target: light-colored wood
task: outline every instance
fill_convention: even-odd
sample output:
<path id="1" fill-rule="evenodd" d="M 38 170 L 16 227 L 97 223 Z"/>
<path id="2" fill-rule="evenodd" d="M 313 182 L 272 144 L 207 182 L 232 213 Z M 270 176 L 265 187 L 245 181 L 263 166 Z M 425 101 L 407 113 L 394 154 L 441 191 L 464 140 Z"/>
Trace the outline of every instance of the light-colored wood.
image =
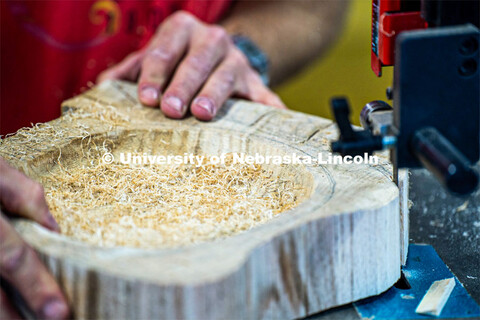
<path id="1" fill-rule="evenodd" d="M 438 317 L 441 314 L 442 310 L 455 286 L 455 280 L 454 277 L 436 281 L 430 286 L 430 288 L 422 299 L 415 312 L 419 314 L 424 314 Z"/>
<path id="2" fill-rule="evenodd" d="M 31 222 L 21 221 L 15 224 L 18 231 L 39 253 L 66 293 L 77 318 L 144 319 L 277 319 L 298 318 L 383 292 L 393 285 L 399 277 L 402 260 L 408 208 L 402 208 L 402 221 L 399 208 L 406 205 L 406 194 L 391 181 L 391 166 L 384 156 L 377 165 L 303 165 L 288 169 L 292 179 L 296 179 L 309 189 L 306 199 L 298 206 L 255 228 L 231 237 L 174 249 L 155 250 L 95 247 L 51 232 Z M 52 128 L 60 128 L 50 141 L 41 141 L 27 148 L 17 141 L 7 138 L 0 146 L 0 155 L 13 165 L 39 181 L 58 165 L 57 160 L 61 152 L 64 166 L 78 165 L 82 160 L 78 145 L 87 127 L 92 139 L 110 139 L 120 148 L 122 141 L 154 153 L 158 135 L 169 143 L 172 152 L 184 152 L 218 154 L 222 152 L 237 152 L 284 155 L 293 153 L 315 157 L 320 153 L 328 155 L 330 141 L 337 137 L 336 125 L 329 120 L 287 110 L 280 110 L 247 101 L 228 101 L 213 122 L 200 122 L 191 117 L 181 121 L 169 120 L 157 109 L 141 107 L 136 99 L 136 86 L 123 82 L 107 82 L 63 103 L 63 111 L 82 112 L 94 103 L 100 103 L 122 122 L 113 124 L 104 114 L 71 122 L 64 116 L 49 123 Z M 124 139 L 134 132 L 136 141 Z"/>
<path id="3" fill-rule="evenodd" d="M 409 210 L 410 206 L 409 193 L 409 172 L 407 169 L 399 170 L 399 190 L 400 212 L 400 221 L 401 249 L 401 261 L 402 265 L 405 265 L 407 260 L 409 239 Z"/>

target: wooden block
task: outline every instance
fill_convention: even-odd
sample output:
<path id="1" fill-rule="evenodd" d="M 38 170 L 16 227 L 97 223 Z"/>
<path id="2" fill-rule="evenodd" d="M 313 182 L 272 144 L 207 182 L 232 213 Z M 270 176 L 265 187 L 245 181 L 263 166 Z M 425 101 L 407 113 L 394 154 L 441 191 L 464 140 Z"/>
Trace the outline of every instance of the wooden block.
<path id="1" fill-rule="evenodd" d="M 447 279 L 435 281 L 430 287 L 422 299 L 415 312 L 419 314 L 423 314 L 435 316 L 439 316 L 449 297 L 452 291 L 455 286 L 455 280 L 453 277 Z"/>
<path id="2" fill-rule="evenodd" d="M 358 165 L 308 164 L 285 168 L 294 180 L 306 187 L 305 200 L 296 207 L 261 225 L 234 236 L 178 248 L 147 250 L 117 247 L 109 248 L 94 246 L 53 233 L 29 221 L 15 222 L 16 229 L 40 255 L 65 292 L 77 318 L 108 318 L 223 319 L 229 318 L 252 319 L 299 318 L 384 292 L 399 279 L 407 232 L 406 180 L 401 180 L 402 191 L 391 181 L 391 163 L 381 157 L 378 165 Z M 217 154 L 224 152 L 237 152 L 286 155 L 294 152 L 299 155 L 315 157 L 320 153 L 326 156 L 330 151 L 330 143 L 338 134 L 336 126 L 329 120 L 288 110 L 280 110 L 254 103 L 237 100 L 229 100 L 214 121 L 205 123 L 191 117 L 181 121 L 168 119 L 157 109 L 142 107 L 136 99 L 136 86 L 123 82 L 107 82 L 63 103 L 65 114 L 41 128 L 50 132 L 49 139 L 40 141 L 20 135 L 4 139 L 0 145 L 0 155 L 10 163 L 38 181 L 59 167 L 58 158 L 62 158 L 62 165 L 69 171 L 82 164 L 81 142 L 91 139 L 100 143 L 106 139 L 112 142 L 113 153 L 126 146 L 134 147 L 143 152 L 154 152 L 158 146 L 158 136 L 163 138 L 172 152 L 179 155 L 183 152 Z M 102 105 L 104 112 L 84 113 L 93 104 Z M 72 112 L 80 116 L 73 122 L 70 116 Z"/>

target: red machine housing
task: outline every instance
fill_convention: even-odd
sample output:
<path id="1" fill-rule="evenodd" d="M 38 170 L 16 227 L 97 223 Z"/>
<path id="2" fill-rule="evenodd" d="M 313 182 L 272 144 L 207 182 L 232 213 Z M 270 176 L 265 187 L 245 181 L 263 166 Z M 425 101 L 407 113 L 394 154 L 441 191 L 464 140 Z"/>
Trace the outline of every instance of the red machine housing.
<path id="1" fill-rule="evenodd" d="M 381 76 L 382 66 L 390 66 L 394 64 L 395 46 L 395 41 L 396 37 L 400 32 L 410 30 L 427 28 L 428 24 L 421 16 L 420 11 L 402 11 L 402 2 L 412 0 L 372 0 L 372 20 L 371 65 L 372 69 L 377 76 Z"/>

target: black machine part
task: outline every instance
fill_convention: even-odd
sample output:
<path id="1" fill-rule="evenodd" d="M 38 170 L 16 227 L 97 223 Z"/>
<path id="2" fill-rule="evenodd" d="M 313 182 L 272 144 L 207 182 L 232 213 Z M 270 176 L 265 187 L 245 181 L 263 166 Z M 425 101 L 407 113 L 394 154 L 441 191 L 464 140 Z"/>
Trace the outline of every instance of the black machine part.
<path id="1" fill-rule="evenodd" d="M 390 154 L 394 169 L 394 177 L 398 168 L 416 168 L 425 167 L 430 170 L 445 187 L 453 193 L 459 195 L 471 193 L 477 188 L 479 178 L 477 172 L 470 167 L 480 158 L 480 113 L 479 30 L 473 24 L 432 28 L 401 33 L 397 38 L 395 59 L 393 97 L 394 108 L 391 112 L 386 103 L 375 101 L 367 105 L 362 112 L 361 123 L 367 130 L 359 131 L 353 129 L 348 119 L 349 107 L 345 99 L 332 99 L 332 106 L 340 131 L 340 140 L 332 143 L 332 151 L 347 155 L 360 155 L 387 148 L 392 148 Z M 393 123 L 388 123 L 393 111 Z"/>
<path id="2" fill-rule="evenodd" d="M 421 0 L 421 12 L 422 16 L 428 23 L 430 27 L 447 26 L 470 23 L 479 27 L 479 16 L 480 8 L 478 0 Z M 410 2 L 409 0 L 404 2 Z"/>
<path id="3" fill-rule="evenodd" d="M 425 168 L 432 172 L 440 183 L 454 194 L 461 195 L 469 194 L 476 190 L 479 180 L 478 173 L 472 168 L 470 163 L 466 157 L 461 153 L 444 137 L 435 128 L 427 127 L 416 131 L 411 142 L 412 153 L 418 158 Z"/>
<path id="4" fill-rule="evenodd" d="M 363 155 L 366 153 L 370 155 L 375 151 L 383 149 L 382 136 L 375 136 L 368 130 L 354 130 L 349 120 L 350 109 L 348 102 L 345 98 L 342 97 L 338 98 L 333 98 L 331 101 L 334 116 L 338 126 L 340 134 L 339 140 L 332 143 L 331 147 L 333 152 L 352 156 Z"/>
<path id="5" fill-rule="evenodd" d="M 391 133 L 391 125 L 393 121 L 393 108 L 387 103 L 383 101 L 379 100 L 375 100 L 366 104 L 363 108 L 360 115 L 360 122 L 363 128 L 368 129 L 375 135 L 386 135 Z"/>
<path id="6" fill-rule="evenodd" d="M 436 129 L 432 127 L 423 127 L 414 132 L 411 139 L 408 143 L 409 152 L 426 168 L 430 171 L 445 188 L 455 195 L 466 195 L 472 193 L 478 188 L 479 176 L 476 170 L 472 168 L 470 161 Z M 391 132 L 391 118 L 383 114 L 391 116 L 392 110 L 386 102 L 374 101 L 366 105 L 362 110 L 360 119 L 365 130 L 354 130 L 348 120 L 350 109 L 346 98 L 333 98 L 331 102 L 340 133 L 340 139 L 332 143 L 332 151 L 344 155 L 360 155 L 387 148 L 385 141 L 388 137 L 393 137 L 396 143 L 396 137 L 386 135 Z M 394 166 L 394 178 L 398 167 Z M 386 118 L 390 120 L 390 122 L 381 120 Z M 391 152 L 395 156 L 396 148 Z M 381 133 L 371 134 L 376 131 Z M 382 130 L 378 127 L 386 127 Z"/>
<path id="7" fill-rule="evenodd" d="M 479 39 L 479 30 L 471 24 L 462 26 L 442 27 L 401 33 L 397 38 L 396 49 L 396 58 L 394 72 L 394 90 L 393 97 L 394 108 L 393 127 L 398 131 L 396 149 L 391 160 L 399 168 L 415 168 L 423 166 L 410 146 L 413 137 L 417 131 L 427 127 L 433 127 L 461 153 L 472 163 L 477 163 L 480 153 L 480 74 L 478 69 L 479 53 L 478 45 Z"/>

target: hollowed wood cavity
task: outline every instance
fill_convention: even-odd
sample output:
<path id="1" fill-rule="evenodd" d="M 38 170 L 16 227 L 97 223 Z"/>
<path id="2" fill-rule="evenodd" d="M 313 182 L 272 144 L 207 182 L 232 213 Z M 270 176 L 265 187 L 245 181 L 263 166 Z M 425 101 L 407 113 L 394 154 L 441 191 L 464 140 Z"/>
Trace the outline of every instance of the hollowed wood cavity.
<path id="1" fill-rule="evenodd" d="M 38 174 L 35 178 L 43 184 L 50 209 L 59 223 L 64 235 L 96 246 L 114 247 L 119 246 L 149 248 L 176 247 L 231 236 L 265 222 L 294 207 L 310 196 L 313 190 L 313 178 L 303 165 L 256 164 L 241 163 L 242 155 L 276 156 L 291 155 L 292 150 L 271 147 L 268 141 L 216 130 L 192 130 L 122 131 L 76 139 L 56 153 L 43 156 L 40 167 L 49 169 Z M 219 164 L 211 164 L 209 160 L 221 160 Z M 110 163 L 111 157 L 104 157 L 107 152 L 115 159 Z M 188 158 L 188 163 L 177 163 Z"/>

